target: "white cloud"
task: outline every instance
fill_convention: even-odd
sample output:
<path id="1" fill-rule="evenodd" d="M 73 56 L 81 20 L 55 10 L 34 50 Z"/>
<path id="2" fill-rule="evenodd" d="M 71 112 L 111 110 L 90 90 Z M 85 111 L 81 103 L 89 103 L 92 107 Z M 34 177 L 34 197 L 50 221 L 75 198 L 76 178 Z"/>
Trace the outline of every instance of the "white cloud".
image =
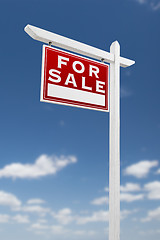
<path id="1" fill-rule="evenodd" d="M 125 193 L 121 193 L 120 196 L 120 200 L 124 202 L 131 202 L 139 200 L 142 200 L 144 198 L 144 194 L 135 194 Z M 97 198 L 92 201 L 91 200 L 91 204 L 96 205 L 104 205 L 108 203 L 109 202 L 108 197 L 104 196 L 104 197 Z"/>
<path id="2" fill-rule="evenodd" d="M 108 202 L 108 197 L 104 197 L 106 196 L 98 198 L 97 198 L 91 201 L 91 204 L 96 205 L 101 205 L 109 203 Z"/>
<path id="3" fill-rule="evenodd" d="M 12 207 L 10 208 L 17 207 L 21 206 L 21 201 L 14 195 L 13 194 L 2 191 L 0 191 L 0 205 L 7 206 Z"/>
<path id="4" fill-rule="evenodd" d="M 63 208 L 65 209 L 62 209 L 56 213 L 53 212 L 52 215 L 60 224 L 65 225 L 69 224 L 70 223 L 74 220 L 74 216 L 73 218 L 71 209 L 67 208 Z"/>
<path id="5" fill-rule="evenodd" d="M 103 222 L 108 221 L 109 217 L 109 215 L 108 211 L 101 211 L 103 210 L 95 212 L 90 216 L 88 216 L 82 217 L 80 215 L 77 219 L 77 224 L 84 224 L 92 222 Z"/>
<path id="6" fill-rule="evenodd" d="M 17 215 L 12 218 L 12 219 L 18 223 L 29 223 L 30 221 L 29 222 L 29 217 L 26 215 Z"/>
<path id="7" fill-rule="evenodd" d="M 148 191 L 147 198 L 150 199 L 160 199 L 160 181 L 153 181 L 155 182 L 151 182 L 149 183 L 144 185 L 144 190 Z"/>
<path id="8" fill-rule="evenodd" d="M 31 213 L 35 213 L 41 216 L 45 216 L 46 214 L 47 213 L 51 211 L 49 208 L 45 208 L 38 205 L 33 205 L 29 206 L 25 206 L 19 207 L 13 209 L 14 211 L 18 211 Z"/>
<path id="9" fill-rule="evenodd" d="M 48 225 L 42 224 L 38 222 L 33 224 L 32 224 L 29 230 L 33 230 L 36 233 L 45 234 L 49 234 L 51 233 L 55 235 L 64 235 L 66 239 L 66 236 L 70 237 L 73 236 L 73 237 L 78 236 L 92 236 L 96 235 L 96 232 L 92 230 L 74 230 L 64 227 L 64 225 L 57 225 L 59 224 L 52 225 Z"/>
<path id="10" fill-rule="evenodd" d="M 109 213 L 110 212 L 101 210 L 99 211 L 93 212 L 93 214 L 89 216 L 81 217 L 83 216 L 78 216 L 76 220 L 77 224 L 82 225 L 80 224 L 85 224 L 93 222 L 105 222 L 109 221 Z M 135 211 L 133 210 L 134 211 L 125 210 L 121 210 L 120 215 L 122 220 L 123 219 L 124 219 L 128 217 L 128 215 L 132 213 L 133 212 Z"/>
<path id="11" fill-rule="evenodd" d="M 29 199 L 27 202 L 27 204 L 30 204 L 28 205 L 33 204 L 41 204 L 45 203 L 45 201 L 41 199 L 36 199 L 38 198 L 34 199 Z"/>
<path id="12" fill-rule="evenodd" d="M 139 184 L 132 183 L 128 182 L 130 183 L 126 183 L 125 185 L 121 185 L 120 188 L 121 193 L 120 195 L 121 201 L 130 202 L 136 201 L 138 200 L 142 200 L 144 198 L 144 194 L 140 194 L 134 195 L 136 194 L 130 194 L 130 192 L 136 192 L 141 190 L 141 188 Z M 104 205 L 108 203 L 109 201 L 109 200 L 108 196 L 101 196 L 103 197 L 93 199 L 91 202 L 91 204 L 96 205 Z M 109 192 L 109 188 L 107 187 L 103 189 L 105 190 L 103 191 Z"/>
<path id="13" fill-rule="evenodd" d="M 126 175 L 130 175 L 135 177 L 138 178 L 142 178 L 146 177 L 149 173 L 151 169 L 152 168 L 158 166 L 158 162 L 157 160 L 153 161 L 144 160 L 146 161 L 141 161 L 128 167 L 124 170 L 124 174 Z"/>
<path id="14" fill-rule="evenodd" d="M 146 222 L 154 220 L 156 220 L 160 221 L 160 207 L 158 207 L 158 208 L 154 210 L 148 211 L 147 217 L 146 218 L 142 218 L 141 220 L 142 222 Z"/>
<path id="15" fill-rule="evenodd" d="M 136 194 L 130 194 L 130 192 L 136 192 L 141 190 L 141 188 L 139 184 L 132 183 L 128 182 L 130 183 L 126 183 L 125 185 L 121 185 L 120 188 L 121 193 L 120 195 L 121 201 L 130 202 L 131 202 L 143 199 L 144 197 L 144 195 L 143 194 L 139 194 L 135 195 Z M 91 201 L 91 204 L 96 205 L 103 205 L 108 203 L 109 202 L 109 198 L 106 196 L 102 196 L 104 197 L 97 198 Z M 107 187 L 103 189 L 105 190 L 103 191 L 109 192 L 109 188 Z"/>
<path id="16" fill-rule="evenodd" d="M 79 236 L 92 236 L 96 235 L 96 232 L 82 229 L 74 229 L 74 230 L 64 227 L 64 225 L 70 224 L 73 222 L 79 226 L 84 225 L 89 223 L 106 222 L 109 220 L 109 212 L 104 210 L 96 211 L 90 214 L 80 215 L 73 215 L 73 214 L 70 208 L 65 208 L 60 210 L 56 213 L 52 213 L 52 216 L 57 220 L 57 224 L 52 225 L 48 224 L 45 223 L 47 223 L 46 221 L 42 222 L 39 220 L 35 223 L 31 225 L 32 226 L 28 229 L 34 231 L 35 233 L 39 232 L 44 233 L 46 232 L 50 234 L 51 233 L 55 235 L 63 234 L 66 238 L 66 234 Z M 135 211 L 133 209 L 132 211 L 126 210 L 122 210 L 121 213 L 121 219 L 127 218 L 129 214 L 130 214 Z"/>
<path id="17" fill-rule="evenodd" d="M 69 230 L 65 229 L 63 226 L 59 225 L 53 225 L 51 228 L 52 233 L 57 235 L 61 235 L 61 234 L 65 235 Z"/>
<path id="18" fill-rule="evenodd" d="M 138 195 L 126 193 L 121 193 L 120 197 L 121 201 L 128 202 L 133 202 L 134 201 L 141 200 L 145 197 L 144 196 L 143 194 L 136 194 Z"/>
<path id="19" fill-rule="evenodd" d="M 59 157 L 53 156 L 41 155 L 33 164 L 29 164 L 13 163 L 4 167 L 3 169 L 0 169 L 0 178 L 4 177 L 9 178 L 14 178 L 12 179 L 21 178 L 37 178 L 48 175 L 53 175 L 57 173 L 59 171 L 67 166 L 67 165 L 72 164 L 77 162 L 77 160 L 75 156 L 69 156 L 67 157 L 63 156 Z"/>
<path id="20" fill-rule="evenodd" d="M 124 186 L 120 186 L 121 193 L 122 192 L 131 192 L 140 191 L 141 189 L 139 184 L 130 183 L 126 183 Z"/>
<path id="21" fill-rule="evenodd" d="M 38 222 L 39 223 L 35 223 L 31 225 L 31 229 L 42 230 L 48 229 L 49 227 L 49 226 L 42 224 Z"/>
<path id="22" fill-rule="evenodd" d="M 8 223 L 10 219 L 10 216 L 6 214 L 0 214 L 0 223 Z"/>

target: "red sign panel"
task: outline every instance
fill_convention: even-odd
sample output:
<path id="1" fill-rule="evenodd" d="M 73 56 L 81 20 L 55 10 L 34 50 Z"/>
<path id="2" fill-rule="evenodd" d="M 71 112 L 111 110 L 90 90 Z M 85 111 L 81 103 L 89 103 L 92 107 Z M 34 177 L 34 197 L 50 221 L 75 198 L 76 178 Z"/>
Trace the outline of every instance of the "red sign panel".
<path id="1" fill-rule="evenodd" d="M 90 59 L 73 54 L 44 45 L 43 47 L 42 66 L 41 96 L 41 101 L 45 102 L 56 103 L 66 105 L 70 105 L 79 107 L 92 109 L 104 111 L 108 111 L 108 80 L 109 66 L 103 63 L 91 60 Z"/>

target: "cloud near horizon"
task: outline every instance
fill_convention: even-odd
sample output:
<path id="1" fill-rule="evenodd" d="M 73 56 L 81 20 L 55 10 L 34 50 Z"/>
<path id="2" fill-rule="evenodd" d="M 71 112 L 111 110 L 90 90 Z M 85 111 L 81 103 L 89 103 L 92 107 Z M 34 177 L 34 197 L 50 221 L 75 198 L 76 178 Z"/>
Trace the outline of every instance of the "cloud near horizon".
<path id="1" fill-rule="evenodd" d="M 10 193 L 2 191 L 0 191 L 0 205 L 4 206 L 8 206 L 12 208 L 19 207 L 21 206 L 21 201 L 14 195 Z"/>
<path id="2" fill-rule="evenodd" d="M 141 221 L 142 222 L 148 222 L 154 220 L 160 221 L 160 207 L 157 208 L 153 210 L 149 210 L 147 214 L 146 218 L 142 218 Z"/>
<path id="3" fill-rule="evenodd" d="M 4 168 L 0 169 L 0 178 L 10 178 L 14 179 L 18 178 L 23 179 L 36 179 L 44 176 L 51 175 L 55 175 L 56 173 L 64 168 L 70 164 L 76 163 L 77 162 L 77 158 L 74 156 L 59 156 L 61 157 L 54 156 L 50 156 L 43 154 L 44 155 L 40 155 L 33 164 L 11 163 L 13 164 L 6 165 Z"/>

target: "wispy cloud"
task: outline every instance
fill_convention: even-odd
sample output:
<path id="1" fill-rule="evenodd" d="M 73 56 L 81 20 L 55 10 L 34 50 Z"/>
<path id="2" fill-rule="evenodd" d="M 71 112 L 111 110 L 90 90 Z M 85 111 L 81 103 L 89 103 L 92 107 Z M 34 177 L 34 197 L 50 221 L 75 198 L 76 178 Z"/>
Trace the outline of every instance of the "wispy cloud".
<path id="1" fill-rule="evenodd" d="M 45 201 L 41 199 L 36 199 L 38 198 L 34 199 L 29 199 L 27 202 L 27 204 L 30 204 L 28 205 L 33 204 L 41 204 L 45 203 Z"/>
<path id="2" fill-rule="evenodd" d="M 92 222 L 104 222 L 108 221 L 109 217 L 109 215 L 108 211 L 107 211 L 99 210 L 101 211 L 97 211 L 92 214 L 93 215 L 87 216 L 81 216 L 83 217 L 79 216 L 77 219 L 77 224 L 86 224 Z"/>
<path id="3" fill-rule="evenodd" d="M 60 209 L 57 213 L 52 213 L 53 218 L 57 220 L 58 224 L 63 225 L 67 225 L 73 222 L 74 222 L 78 225 L 84 225 L 90 223 L 101 222 L 105 222 L 109 220 L 109 212 L 103 210 L 95 211 L 89 214 L 73 214 L 71 209 L 70 208 Z M 131 212 L 131 211 L 126 210 L 122 210 L 121 213 L 121 219 L 123 219 L 127 217 Z"/>
<path id="4" fill-rule="evenodd" d="M 121 193 L 120 194 L 120 199 L 122 202 L 126 202 L 129 203 L 142 200 L 148 198 L 146 199 L 152 200 L 156 200 L 160 199 L 160 181 L 154 181 L 146 184 L 142 187 L 138 184 L 129 182 L 124 185 L 121 185 L 120 188 Z M 98 198 L 96 198 L 91 201 L 91 204 L 99 206 L 102 205 L 106 205 L 109 201 L 108 196 L 104 196 Z M 137 173 L 136 172 L 136 177 L 140 178 L 140 176 L 143 177 L 147 175 L 151 167 L 153 167 L 157 166 L 157 161 L 151 161 L 149 165 L 147 165 L 147 170 L 145 170 L 146 164 L 145 162 L 144 167 L 143 166 L 145 174 L 143 172 Z M 144 164 L 136 164 L 136 168 L 142 167 L 143 165 Z M 107 186 L 105 189 L 104 187 L 104 191 L 106 191 L 108 195 L 109 189 Z M 134 174 L 135 177 L 135 168 L 134 171 L 131 171 L 132 175 Z M 139 194 L 135 194 L 135 192 L 140 192 Z"/>
<path id="5" fill-rule="evenodd" d="M 132 92 L 126 88 L 125 87 L 121 87 L 120 92 L 121 98 L 123 98 L 130 97 L 132 94 Z"/>
<path id="6" fill-rule="evenodd" d="M 66 123 L 62 120 L 60 120 L 59 124 L 62 128 L 65 124 Z"/>
<path id="7" fill-rule="evenodd" d="M 8 223 L 10 219 L 10 216 L 6 214 L 0 214 L 0 223 Z"/>
<path id="8" fill-rule="evenodd" d="M 160 169 L 158 169 L 156 173 L 159 174 L 160 174 Z"/>
<path id="9" fill-rule="evenodd" d="M 145 197 L 144 196 L 143 194 L 133 194 L 125 193 L 121 193 L 120 197 L 121 201 L 127 202 L 131 202 L 141 200 Z"/>
<path id="10" fill-rule="evenodd" d="M 23 179 L 27 178 L 30 179 L 34 179 L 42 177 L 48 175 L 55 175 L 56 173 L 64 168 L 70 164 L 76 163 L 77 162 L 77 158 L 74 156 L 63 156 L 59 157 L 55 156 L 42 155 L 32 164 L 13 163 L 9 165 L 7 165 L 2 169 L 0 169 L 0 178 L 4 178 L 2 177 L 8 178 L 12 178 L 14 179 L 19 178 Z"/>
<path id="11" fill-rule="evenodd" d="M 126 185 L 121 185 L 120 188 L 121 193 L 120 196 L 120 200 L 126 202 L 131 202 L 141 200 L 144 198 L 144 194 L 131 194 L 132 191 L 132 193 L 134 192 L 138 192 L 142 190 L 139 184 L 135 183 L 128 182 L 128 183 L 124 184 Z M 109 201 L 107 196 L 102 196 L 104 197 L 97 198 L 92 201 L 91 204 L 98 205 L 104 205 L 108 203 L 108 201 Z M 109 192 L 109 188 L 107 186 L 105 189 L 104 187 L 104 191 Z"/>
<path id="12" fill-rule="evenodd" d="M 134 0 L 141 5 L 145 5 L 149 7 L 151 10 L 155 11 L 160 10 L 160 1 L 158 0 Z"/>
<path id="13" fill-rule="evenodd" d="M 123 192 L 136 192 L 141 190 L 141 188 L 139 184 L 135 183 L 127 182 L 129 183 L 124 184 L 126 185 L 121 185 L 120 187 L 120 191 Z M 109 192 L 109 188 L 107 187 L 105 187 L 104 190 L 105 192 Z"/>
<path id="14" fill-rule="evenodd" d="M 104 197 L 97 198 L 91 201 L 91 204 L 96 205 L 101 205 L 105 204 L 106 205 L 107 204 L 109 200 L 108 197 L 104 196 Z"/>
<path id="15" fill-rule="evenodd" d="M 46 225 L 38 222 L 39 223 L 35 223 L 31 225 L 31 229 L 35 229 L 38 230 L 36 229 L 41 230 L 47 229 L 50 227 Z"/>
<path id="16" fill-rule="evenodd" d="M 158 162 L 157 160 L 153 161 L 143 160 L 145 161 L 141 161 L 128 167 L 124 170 L 124 174 L 126 175 L 130 175 L 135 177 L 138 178 L 142 178 L 146 177 L 149 173 L 151 169 L 152 168 L 158 166 Z"/>
<path id="17" fill-rule="evenodd" d="M 73 232 L 75 235 L 82 236 L 86 235 L 87 237 L 87 235 L 90 236 L 96 235 L 96 231 L 91 230 L 87 231 L 83 230 L 77 230 Z"/>
<path id="18" fill-rule="evenodd" d="M 70 230 L 63 227 L 64 226 L 58 225 L 53 225 L 52 227 L 51 225 L 51 230 L 54 235 L 62 235 L 60 234 L 65 235 L 69 232 L 70 232 Z"/>
<path id="19" fill-rule="evenodd" d="M 141 221 L 144 222 L 148 222 L 153 220 L 157 220 L 160 221 L 160 207 L 157 208 L 153 210 L 149 211 L 148 210 L 147 217 L 146 218 L 142 218 Z"/>
<path id="20" fill-rule="evenodd" d="M 42 207 L 38 205 L 33 205 L 29 206 L 29 205 L 27 206 L 22 206 L 13 208 L 14 211 L 22 212 L 33 213 L 37 214 L 41 216 L 44 216 L 51 211 L 49 208 Z"/>
<path id="21" fill-rule="evenodd" d="M 19 215 L 11 216 L 7 214 L 0 214 L 0 223 L 10 223 L 8 222 L 12 223 L 16 223 L 23 224 L 31 222 L 29 221 L 29 217 L 26 215 Z"/>
<path id="22" fill-rule="evenodd" d="M 147 3 L 147 0 L 136 0 L 139 4 L 143 4 Z"/>
<path id="23" fill-rule="evenodd" d="M 101 210 L 99 211 L 93 212 L 91 215 L 87 216 L 85 216 L 81 217 L 81 216 L 77 218 L 77 224 L 85 224 L 93 222 L 105 222 L 109 221 L 109 212 L 107 211 Z M 120 216 L 121 214 L 121 219 L 123 219 L 127 218 L 129 214 L 131 214 L 134 210 L 133 211 L 125 210 L 121 210 Z"/>
<path id="24" fill-rule="evenodd" d="M 141 234 L 139 235 L 147 236 L 148 238 L 148 235 L 155 235 L 160 233 L 160 229 L 157 229 L 153 228 L 155 229 L 150 229 L 143 231 L 138 232 Z M 143 222 L 143 221 L 142 220 L 142 222 Z M 152 237 L 153 239 L 153 236 Z"/>
<path id="25" fill-rule="evenodd" d="M 159 10 L 160 10 L 160 1 L 158 2 L 151 2 L 151 6 L 152 10 L 156 11 Z"/>
<path id="26" fill-rule="evenodd" d="M 132 213 L 136 211 L 134 210 L 121 210 L 120 215 L 120 217 L 122 220 L 128 217 L 128 215 L 132 214 Z"/>
<path id="27" fill-rule="evenodd" d="M 30 221 L 29 222 L 29 217 L 26 215 L 19 215 L 21 214 L 17 215 L 12 218 L 15 222 L 20 223 L 29 223 Z"/>
<path id="28" fill-rule="evenodd" d="M 131 192 L 140 191 L 141 189 L 140 185 L 139 184 L 131 183 L 126 183 L 125 185 L 121 185 L 120 188 L 121 192 Z"/>
<path id="29" fill-rule="evenodd" d="M 66 227 L 66 226 L 58 224 L 50 225 L 41 224 L 38 222 L 33 224 L 32 224 L 29 229 L 29 230 L 33 231 L 38 234 L 42 235 L 48 233 L 46 234 L 57 235 L 62 235 L 68 238 L 70 238 L 72 236 L 77 239 L 77 237 L 92 237 L 97 234 L 97 232 L 92 230 L 88 230 L 74 229 L 75 230 Z"/>
<path id="30" fill-rule="evenodd" d="M 124 202 L 132 202 L 144 199 L 144 194 L 137 194 L 125 193 L 121 193 L 120 196 L 120 200 Z M 103 197 L 97 198 L 91 201 L 91 204 L 96 205 L 105 205 L 109 202 L 108 197 L 104 196 Z"/>

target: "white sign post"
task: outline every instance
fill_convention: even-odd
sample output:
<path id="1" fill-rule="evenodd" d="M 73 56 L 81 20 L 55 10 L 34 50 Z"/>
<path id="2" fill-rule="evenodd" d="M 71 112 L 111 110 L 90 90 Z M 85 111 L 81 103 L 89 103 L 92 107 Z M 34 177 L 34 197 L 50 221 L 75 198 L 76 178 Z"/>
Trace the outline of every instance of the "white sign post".
<path id="1" fill-rule="evenodd" d="M 25 30 L 33 39 L 52 45 L 89 57 L 100 60 L 104 62 L 110 63 L 110 105 L 109 109 L 110 113 L 110 128 L 109 151 L 109 240 L 120 240 L 120 67 L 128 67 L 134 64 L 135 61 L 121 57 L 120 54 L 120 44 L 116 41 L 111 44 L 110 51 L 109 53 L 105 51 L 96 48 L 73 40 L 30 25 L 25 26 Z"/>
<path id="2" fill-rule="evenodd" d="M 115 58 L 114 62 L 110 64 L 110 121 L 110 128 L 109 151 L 109 240 L 119 240 L 120 238 L 120 63 L 119 59 L 120 53 L 120 46 L 118 42 L 117 41 L 113 43 L 112 44 L 110 48 L 110 52 L 114 54 L 114 58 Z"/>

